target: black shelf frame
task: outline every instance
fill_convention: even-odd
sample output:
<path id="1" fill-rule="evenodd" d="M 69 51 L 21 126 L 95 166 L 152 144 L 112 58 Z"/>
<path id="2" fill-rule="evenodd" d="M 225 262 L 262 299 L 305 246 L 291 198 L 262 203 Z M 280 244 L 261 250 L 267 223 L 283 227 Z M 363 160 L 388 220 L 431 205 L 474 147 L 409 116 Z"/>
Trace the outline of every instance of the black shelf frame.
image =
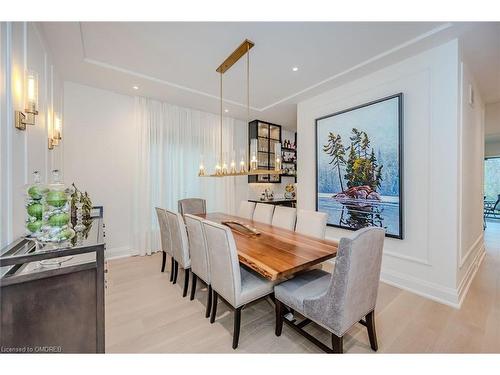
<path id="1" fill-rule="evenodd" d="M 282 164 L 294 165 L 295 167 L 295 174 L 290 174 L 284 173 L 280 176 L 289 177 L 294 177 L 294 181 L 296 184 L 297 180 L 297 162 L 292 162 L 286 161 L 284 160 L 284 156 L 285 152 L 288 153 L 294 153 L 295 155 L 296 161 L 297 159 L 297 132 L 294 133 L 294 138 L 295 148 L 291 148 L 283 147 L 281 148 L 282 154 Z"/>
<path id="2" fill-rule="evenodd" d="M 274 150 L 275 149 L 271 150 L 271 141 L 275 141 L 282 142 L 282 126 L 272 123 L 266 121 L 258 120 L 254 120 L 249 123 L 249 129 L 248 136 L 249 134 L 248 145 L 250 151 L 250 145 L 252 139 L 256 138 L 258 141 L 263 140 L 267 140 L 267 151 L 258 151 L 259 143 L 257 146 L 257 155 L 267 154 L 267 166 L 263 166 L 259 165 L 257 169 L 262 169 L 273 170 L 271 154 L 274 156 Z M 275 181 L 271 181 L 272 176 L 277 176 L 275 175 L 249 175 L 248 178 L 248 183 L 281 183 L 281 175 L 278 175 L 278 179 Z M 259 135 L 258 131 L 259 129 L 259 124 L 267 125 L 268 129 L 268 136 L 266 137 Z M 279 132 L 279 139 L 271 138 L 271 134 L 270 129 L 271 126 L 278 128 Z M 250 152 L 248 154 L 249 158 L 248 162 L 250 162 L 250 156 L 251 158 Z"/>

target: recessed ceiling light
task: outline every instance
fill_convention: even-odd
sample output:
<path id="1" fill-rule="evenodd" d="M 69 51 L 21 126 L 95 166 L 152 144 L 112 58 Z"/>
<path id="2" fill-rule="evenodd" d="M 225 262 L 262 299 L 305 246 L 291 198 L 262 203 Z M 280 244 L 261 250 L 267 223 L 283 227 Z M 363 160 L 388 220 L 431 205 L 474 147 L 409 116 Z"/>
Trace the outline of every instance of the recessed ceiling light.
<path id="1" fill-rule="evenodd" d="M 134 90 L 138 90 L 139 88 L 139 86 L 135 85 L 132 87 Z"/>
<path id="2" fill-rule="evenodd" d="M 293 67 L 292 70 L 293 71 L 295 72 L 298 71 L 298 67 Z"/>
<path id="3" fill-rule="evenodd" d="M 225 109 L 224 112 L 227 113 L 230 111 L 227 109 Z"/>

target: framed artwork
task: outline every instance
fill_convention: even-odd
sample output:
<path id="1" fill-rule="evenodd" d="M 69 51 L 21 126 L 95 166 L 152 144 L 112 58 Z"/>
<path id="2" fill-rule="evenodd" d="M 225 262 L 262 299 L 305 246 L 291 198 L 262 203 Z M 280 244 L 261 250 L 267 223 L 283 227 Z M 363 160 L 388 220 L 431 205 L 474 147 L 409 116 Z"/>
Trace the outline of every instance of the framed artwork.
<path id="1" fill-rule="evenodd" d="M 386 236 L 403 239 L 403 188 L 402 184 L 403 146 L 403 94 L 400 93 L 316 119 L 316 211 L 328 213 L 327 225 L 353 230 L 369 226 L 385 227 Z"/>

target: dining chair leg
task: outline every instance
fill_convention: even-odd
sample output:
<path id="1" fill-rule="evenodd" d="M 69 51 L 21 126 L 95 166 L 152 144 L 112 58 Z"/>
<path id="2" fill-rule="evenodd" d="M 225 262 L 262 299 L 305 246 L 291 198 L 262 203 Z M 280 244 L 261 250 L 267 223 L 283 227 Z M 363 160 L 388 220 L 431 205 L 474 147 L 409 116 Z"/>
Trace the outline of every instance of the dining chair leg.
<path id="1" fill-rule="evenodd" d="M 166 252 L 164 251 L 162 251 L 162 261 L 161 272 L 163 273 L 165 271 L 166 259 Z"/>
<path id="2" fill-rule="evenodd" d="M 213 291 L 213 296 L 211 310 L 210 323 L 214 323 L 217 311 L 217 308 L 218 296 L 217 292 Z"/>
<path id="3" fill-rule="evenodd" d="M 343 354 L 343 337 L 339 337 L 332 333 L 332 343 L 333 353 Z"/>
<path id="4" fill-rule="evenodd" d="M 178 272 L 178 266 L 179 266 L 178 262 L 174 260 L 174 269 L 173 284 L 176 284 L 177 280 Z"/>
<path id="5" fill-rule="evenodd" d="M 366 324 L 368 332 L 370 344 L 372 350 L 377 351 L 378 349 L 377 337 L 376 335 L 375 324 L 374 311 L 371 311 L 370 313 L 366 315 Z"/>
<path id="6" fill-rule="evenodd" d="M 190 271 L 188 268 L 184 270 L 184 284 L 182 297 L 186 297 L 188 291 L 189 281 L 189 277 Z"/>
<path id="7" fill-rule="evenodd" d="M 239 337 L 240 333 L 241 317 L 241 311 L 242 307 L 240 307 L 235 310 L 234 315 L 234 322 L 233 337 L 233 341 L 232 348 L 235 349 L 238 347 Z"/>
<path id="8" fill-rule="evenodd" d="M 275 299 L 275 310 L 276 314 L 275 331 L 275 335 L 279 337 L 280 336 L 282 332 L 283 322 L 283 306 L 281 302 L 279 300 Z"/>
<path id="9" fill-rule="evenodd" d="M 211 285 L 208 286 L 207 301 L 206 312 L 205 317 L 208 318 L 210 317 L 210 313 L 212 304 L 212 289 Z"/>
<path id="10" fill-rule="evenodd" d="M 196 289 L 197 280 L 197 276 L 193 271 L 192 274 L 192 283 L 191 287 L 190 300 L 194 300 Z"/>
<path id="11" fill-rule="evenodd" d="M 174 266 L 175 262 L 172 256 L 171 261 L 171 265 L 170 278 L 170 282 L 173 282 L 174 272 Z"/>

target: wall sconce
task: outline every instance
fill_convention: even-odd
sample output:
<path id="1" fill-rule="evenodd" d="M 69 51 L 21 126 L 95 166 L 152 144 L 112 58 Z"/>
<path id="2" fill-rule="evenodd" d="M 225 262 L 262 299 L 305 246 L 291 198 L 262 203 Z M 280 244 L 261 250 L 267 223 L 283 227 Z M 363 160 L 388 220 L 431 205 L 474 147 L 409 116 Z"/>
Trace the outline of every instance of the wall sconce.
<path id="1" fill-rule="evenodd" d="M 25 130 L 27 125 L 35 125 L 36 114 L 38 116 L 38 75 L 36 72 L 27 70 L 25 73 L 24 82 L 24 111 L 15 111 L 15 127 L 20 130 Z"/>
<path id="2" fill-rule="evenodd" d="M 52 135 L 48 140 L 48 146 L 49 150 L 53 150 L 54 146 L 58 146 L 62 138 L 61 134 L 62 130 L 62 122 L 60 114 L 56 112 L 54 112 L 53 117 L 53 122 Z"/>

